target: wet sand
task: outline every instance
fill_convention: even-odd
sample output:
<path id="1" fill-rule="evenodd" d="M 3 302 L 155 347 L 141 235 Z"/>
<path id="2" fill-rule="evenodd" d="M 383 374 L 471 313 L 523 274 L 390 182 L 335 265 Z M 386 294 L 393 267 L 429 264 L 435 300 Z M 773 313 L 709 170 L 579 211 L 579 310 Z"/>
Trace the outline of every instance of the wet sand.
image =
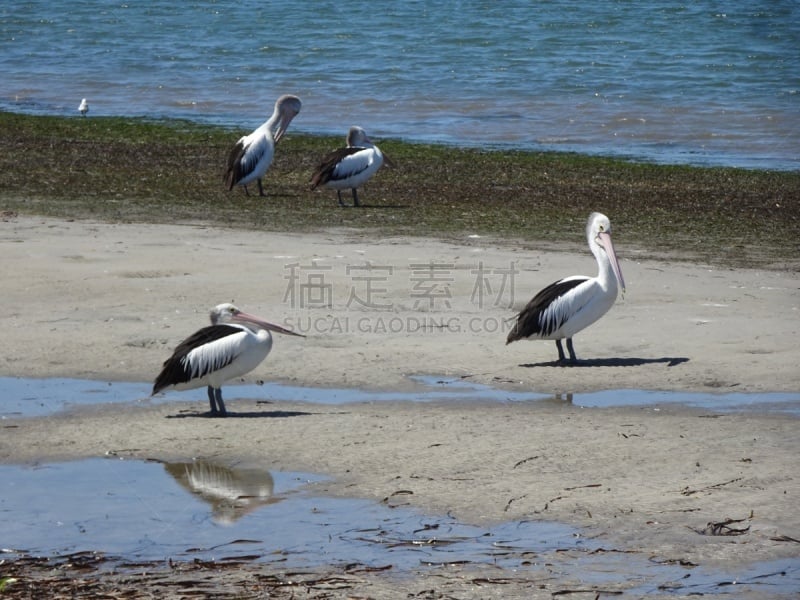
<path id="1" fill-rule="evenodd" d="M 285 402 L 270 404 L 225 395 L 233 419 L 202 418 L 206 402 L 82 409 L 63 416 L 18 420 L 0 436 L 0 460 L 12 464 L 102 456 L 111 451 L 127 457 L 172 460 L 200 457 L 231 461 L 257 461 L 268 469 L 322 473 L 332 478 L 318 488 L 321 493 L 374 499 L 399 498 L 410 506 L 477 524 L 526 519 L 551 519 L 585 528 L 586 535 L 603 537 L 614 549 L 671 561 L 719 567 L 800 555 L 797 419 L 771 415 L 725 414 L 673 406 L 583 410 L 565 400 L 567 393 L 611 389 L 741 392 L 798 391 L 798 273 L 723 269 L 674 261 L 639 261 L 615 238 L 629 290 L 606 317 L 574 338 L 581 365 L 570 368 L 555 367 L 553 342 L 504 343 L 509 318 L 541 287 L 567 274 L 595 274 L 595 263 L 585 247 L 527 249 L 470 237 L 457 244 L 410 238 L 380 239 L 344 231 L 301 236 L 184 226 L 106 224 L 20 217 L 0 224 L 5 306 L 2 322 L 6 349 L 0 375 L 151 381 L 173 346 L 206 322 L 209 307 L 232 299 L 245 310 L 303 330 L 306 340 L 276 336 L 273 352 L 245 381 L 267 380 L 321 387 L 414 390 L 412 375 L 454 376 L 513 390 L 531 390 L 563 398 L 540 403 L 361 403 L 332 406 Z M 399 582 L 411 595 L 432 589 L 461 597 L 547 597 L 581 583 L 579 568 L 560 565 L 556 572 L 502 573 L 466 565 L 413 573 L 361 572 L 331 597 L 396 598 Z M 219 573 L 220 587 L 232 578 L 242 594 L 253 569 Z M 254 568 L 259 573 L 281 571 L 275 566 Z M 314 597 L 293 587 L 296 597 Z M 744 521 L 714 528 L 729 519 Z"/>

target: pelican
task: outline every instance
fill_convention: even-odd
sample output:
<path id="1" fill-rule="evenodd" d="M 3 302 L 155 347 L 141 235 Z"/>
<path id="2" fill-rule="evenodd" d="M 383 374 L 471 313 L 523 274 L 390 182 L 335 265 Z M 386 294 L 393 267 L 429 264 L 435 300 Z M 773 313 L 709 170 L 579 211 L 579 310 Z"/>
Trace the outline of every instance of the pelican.
<path id="1" fill-rule="evenodd" d="M 311 180 L 311 190 L 321 185 L 337 190 L 338 201 L 340 206 L 344 206 L 340 191 L 351 188 L 354 206 L 360 206 L 357 193 L 357 188 L 363 185 L 378 171 L 385 161 L 388 165 L 392 165 L 391 160 L 381 152 L 371 141 L 362 127 L 354 126 L 349 129 L 347 137 L 347 146 L 339 148 L 325 156 L 313 174 Z"/>
<path id="2" fill-rule="evenodd" d="M 89 107 L 88 102 L 86 98 L 83 98 L 79 105 L 78 110 L 82 115 L 82 116 L 86 116 L 89 110 Z"/>
<path id="3" fill-rule="evenodd" d="M 518 315 L 516 323 L 508 335 L 506 344 L 523 339 L 536 339 L 555 340 L 561 365 L 567 363 L 561 341 L 565 337 L 571 364 L 577 361 L 572 342 L 573 336 L 599 319 L 610 309 L 616 300 L 619 287 L 625 292 L 625 284 L 611 239 L 611 223 L 605 215 L 595 212 L 590 215 L 586 228 L 588 244 L 597 261 L 599 271 L 597 277 L 571 276 L 555 282 L 541 290 Z"/>
<path id="4" fill-rule="evenodd" d="M 225 180 L 229 190 L 235 185 L 243 185 L 248 196 L 247 184 L 257 181 L 260 196 L 264 196 L 262 180 L 273 159 L 275 145 L 283 137 L 290 123 L 301 110 L 301 102 L 298 97 L 291 95 L 283 95 L 276 101 L 272 117 L 249 135 L 241 137 L 231 150 L 228 157 Z"/>
<path id="5" fill-rule="evenodd" d="M 210 311 L 211 325 L 199 330 L 179 344 L 171 357 L 166 360 L 153 386 L 153 395 L 165 389 L 186 390 L 207 386 L 211 415 L 225 417 L 227 413 L 221 394 L 221 385 L 227 381 L 250 372 L 266 358 L 272 347 L 271 331 L 294 336 L 304 336 L 241 311 L 234 304 L 222 303 Z"/>

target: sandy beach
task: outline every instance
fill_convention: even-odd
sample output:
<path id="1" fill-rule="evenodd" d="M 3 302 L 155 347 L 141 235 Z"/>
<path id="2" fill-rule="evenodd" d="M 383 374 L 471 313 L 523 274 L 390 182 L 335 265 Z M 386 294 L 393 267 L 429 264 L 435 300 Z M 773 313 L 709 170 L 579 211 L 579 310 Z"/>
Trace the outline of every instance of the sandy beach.
<path id="1" fill-rule="evenodd" d="M 558 248 L 469 237 L 454 243 L 412 238 L 379 239 L 360 232 L 336 230 L 307 236 L 184 225 L 124 225 L 18 216 L 1 223 L 4 351 L 0 375 L 31 378 L 70 377 L 110 381 L 152 381 L 176 343 L 206 323 L 210 307 L 231 300 L 243 309 L 306 334 L 305 339 L 276 336 L 272 354 L 245 381 L 274 381 L 321 388 L 413 391 L 420 386 L 410 376 L 458 377 L 506 390 L 526 390 L 554 396 L 554 400 L 534 403 L 423 402 L 359 403 L 336 406 L 281 402 L 267 405 L 225 394 L 232 419 L 189 418 L 208 410 L 201 391 L 196 402 L 78 410 L 56 417 L 20 419 L 0 436 L 0 462 L 27 463 L 101 456 L 119 450 L 126 457 L 165 460 L 202 456 L 224 461 L 258 461 L 271 469 L 321 473 L 330 477 L 318 490 L 329 495 L 383 499 L 404 489 L 403 501 L 425 512 L 449 513 L 469 524 L 540 518 L 576 525 L 622 549 L 660 560 L 715 566 L 800 557 L 799 472 L 800 439 L 796 418 L 758 413 L 723 413 L 677 406 L 588 409 L 569 404 L 567 394 L 620 389 L 734 393 L 799 392 L 800 278 L 796 272 L 725 269 L 675 260 L 640 260 L 621 237 L 614 237 L 628 289 L 607 316 L 574 338 L 580 365 L 560 368 L 552 341 L 504 343 L 510 319 L 540 288 L 565 275 L 596 273 L 596 264 L 583 243 Z M 325 597 L 409 598 L 436 588 L 439 597 L 550 597 L 580 577 L 573 571 L 556 580 L 516 573 L 502 585 L 474 584 L 488 575 L 481 569 L 466 566 L 442 572 L 360 574 L 346 590 Z M 741 518 L 749 528 L 744 535 L 709 535 L 708 525 Z M 279 413 L 304 415 L 293 418 L 268 418 Z M 293 588 L 297 598 L 317 596 Z"/>

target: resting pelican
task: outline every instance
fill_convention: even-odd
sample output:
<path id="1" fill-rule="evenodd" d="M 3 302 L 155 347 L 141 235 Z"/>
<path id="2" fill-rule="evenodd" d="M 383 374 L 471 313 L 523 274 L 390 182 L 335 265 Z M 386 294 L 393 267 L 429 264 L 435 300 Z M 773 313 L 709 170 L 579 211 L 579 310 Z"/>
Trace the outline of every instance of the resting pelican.
<path id="1" fill-rule="evenodd" d="M 339 205 L 344 206 L 341 194 L 342 190 L 351 189 L 354 206 L 360 206 L 357 194 L 357 188 L 363 185 L 378 171 L 385 161 L 388 165 L 392 165 L 391 160 L 381 152 L 379 148 L 373 144 L 362 127 L 354 126 L 349 129 L 347 137 L 347 146 L 339 148 L 325 156 L 313 174 L 311 180 L 311 190 L 321 185 L 337 190 Z"/>
<path id="2" fill-rule="evenodd" d="M 226 409 L 222 398 L 221 385 L 227 381 L 250 372 L 266 358 L 272 347 L 271 331 L 300 337 L 304 336 L 240 311 L 234 304 L 224 303 L 217 306 L 210 311 L 211 325 L 199 330 L 179 344 L 171 357 L 164 362 L 163 367 L 154 384 L 152 395 L 166 389 L 185 390 L 207 386 L 212 416 L 226 416 Z"/>
<path id="3" fill-rule="evenodd" d="M 597 261 L 599 270 L 597 277 L 571 276 L 557 281 L 541 290 L 517 316 L 517 321 L 507 337 L 507 344 L 520 339 L 535 339 L 556 340 L 560 363 L 566 363 L 561 340 L 566 338 L 571 363 L 577 361 L 572 342 L 573 336 L 596 321 L 606 313 L 615 302 L 619 287 L 625 292 L 625 284 L 611 239 L 611 225 L 607 216 L 595 212 L 590 215 L 586 229 L 589 246 Z"/>
<path id="4" fill-rule="evenodd" d="M 264 196 L 262 180 L 273 159 L 275 145 L 284 135 L 290 123 L 301 110 L 301 102 L 298 97 L 291 95 L 283 95 L 276 101 L 273 114 L 267 121 L 249 135 L 241 137 L 229 153 L 225 178 L 229 191 L 236 185 L 243 185 L 248 196 L 247 184 L 257 181 L 260 196 Z"/>
<path id="5" fill-rule="evenodd" d="M 89 110 L 89 106 L 86 98 L 83 98 L 78 108 L 78 111 L 85 117 Z"/>

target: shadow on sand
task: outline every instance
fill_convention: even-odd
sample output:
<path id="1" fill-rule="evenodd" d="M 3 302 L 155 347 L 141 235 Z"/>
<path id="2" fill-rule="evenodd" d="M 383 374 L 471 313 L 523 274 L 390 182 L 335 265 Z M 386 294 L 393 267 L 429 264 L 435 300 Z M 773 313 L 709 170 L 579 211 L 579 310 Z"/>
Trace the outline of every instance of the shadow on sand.
<path id="1" fill-rule="evenodd" d="M 172 415 L 168 415 L 164 418 L 172 419 L 195 418 L 211 418 L 220 419 L 225 418 L 229 419 L 234 418 L 286 418 L 304 416 L 310 416 L 315 413 L 300 411 L 269 411 L 247 412 L 236 412 L 228 411 L 225 417 L 214 416 L 210 411 L 200 412 L 183 411 L 178 414 Z"/>
<path id="2" fill-rule="evenodd" d="M 664 363 L 669 367 L 675 366 L 689 361 L 690 359 L 686 357 L 640 358 L 636 357 L 628 358 L 609 358 L 587 359 L 572 361 L 554 361 L 522 364 L 519 366 L 528 368 L 537 367 L 623 367 L 640 366 L 649 364 Z"/>

